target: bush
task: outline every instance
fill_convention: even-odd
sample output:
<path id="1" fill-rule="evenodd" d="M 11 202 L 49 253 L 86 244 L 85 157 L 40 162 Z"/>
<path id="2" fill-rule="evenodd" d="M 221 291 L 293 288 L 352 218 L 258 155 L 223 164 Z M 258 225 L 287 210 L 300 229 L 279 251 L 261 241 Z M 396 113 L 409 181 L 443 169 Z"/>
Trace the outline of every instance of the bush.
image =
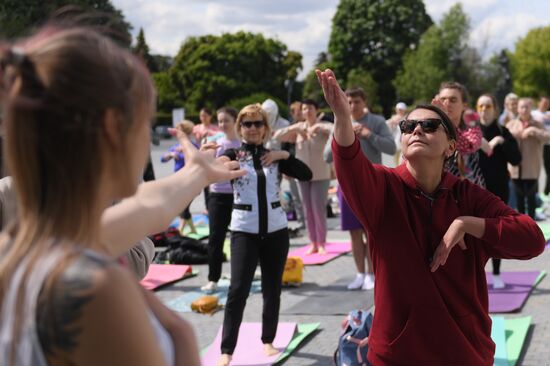
<path id="1" fill-rule="evenodd" d="M 255 93 L 243 98 L 239 98 L 229 101 L 228 105 L 239 110 L 246 106 L 246 105 L 258 103 L 261 104 L 267 99 L 272 99 L 276 103 L 279 108 L 279 114 L 284 118 L 288 118 L 289 110 L 288 106 L 279 99 L 270 95 L 266 93 L 261 92 L 259 93 Z"/>

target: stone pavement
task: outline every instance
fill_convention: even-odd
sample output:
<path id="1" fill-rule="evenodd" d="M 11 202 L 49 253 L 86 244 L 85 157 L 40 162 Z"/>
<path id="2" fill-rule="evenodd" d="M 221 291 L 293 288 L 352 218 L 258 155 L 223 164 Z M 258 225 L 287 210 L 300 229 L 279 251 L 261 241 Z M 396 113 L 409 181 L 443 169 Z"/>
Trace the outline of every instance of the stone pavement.
<path id="1" fill-rule="evenodd" d="M 503 314 L 508 318 L 530 315 L 534 318 L 518 365 L 533 366 L 550 365 L 550 280 L 547 275 L 533 292 L 520 312 L 512 314 Z M 333 365 L 332 356 L 337 344 L 340 331 L 340 326 L 343 316 L 323 316 L 312 314 L 310 315 L 280 315 L 280 321 L 308 322 L 321 322 L 320 328 L 301 345 L 283 365 L 311 365 Z M 353 259 L 350 253 L 321 266 L 307 266 L 304 272 L 304 282 L 317 284 L 320 290 L 344 276 L 348 276 L 351 281 L 355 273 Z M 223 320 L 223 310 L 211 316 L 191 313 L 182 313 L 182 316 L 193 324 L 201 349 L 209 345 L 213 340 Z M 192 267 L 199 270 L 199 276 L 178 282 L 156 292 L 160 299 L 166 301 L 186 291 L 196 290 L 205 283 L 208 270 L 207 265 L 198 265 Z M 550 250 L 546 249 L 542 255 L 529 261 L 504 260 L 502 266 L 502 271 L 528 270 L 545 270 L 550 272 Z M 244 321 L 260 322 L 261 318 L 262 299 L 261 294 L 254 294 L 249 297 L 244 315 Z M 162 146 L 154 149 L 152 154 L 157 176 L 162 176 L 171 172 L 172 164 L 158 165 L 160 154 L 170 143 L 163 140 Z M 283 289 L 281 310 L 303 300 L 299 289 Z M 347 233 L 338 230 L 339 220 L 330 218 L 328 240 L 348 239 Z M 203 197 L 197 197 L 191 207 L 192 212 L 204 212 Z M 343 286 L 341 292 L 342 296 L 335 296 L 334 301 L 345 307 L 345 295 L 347 291 Z M 308 240 L 304 237 L 291 240 L 291 247 L 306 244 Z M 229 264 L 224 262 L 223 273 L 229 273 Z M 491 271 L 490 262 L 487 269 Z"/>

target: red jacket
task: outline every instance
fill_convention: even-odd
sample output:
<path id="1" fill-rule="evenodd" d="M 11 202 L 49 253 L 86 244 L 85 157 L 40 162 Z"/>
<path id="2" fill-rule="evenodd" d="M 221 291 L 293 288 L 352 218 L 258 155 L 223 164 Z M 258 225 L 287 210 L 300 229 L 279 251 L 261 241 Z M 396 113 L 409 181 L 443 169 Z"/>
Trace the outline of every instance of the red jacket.
<path id="1" fill-rule="evenodd" d="M 496 196 L 466 180 L 461 180 L 448 173 L 443 173 L 440 185 L 432 197 L 423 193 L 404 164 L 396 168 L 373 165 L 361 152 L 357 139 L 350 147 L 341 147 L 333 140 L 332 147 L 338 181 L 348 203 L 368 233 L 375 277 L 375 316 L 369 340 L 368 360 L 374 365 L 493 365 L 495 345 L 491 339 L 491 322 L 488 312 L 488 296 L 485 271 L 485 264 L 489 258 L 529 259 L 540 254 L 544 249 L 545 241 L 541 231 L 532 219 L 511 209 Z M 433 274 L 430 270 L 431 257 L 451 223 L 457 216 L 486 217 L 485 233 L 481 239 L 465 235 L 467 250 L 463 251 L 457 246 L 453 248 L 446 263 Z"/>

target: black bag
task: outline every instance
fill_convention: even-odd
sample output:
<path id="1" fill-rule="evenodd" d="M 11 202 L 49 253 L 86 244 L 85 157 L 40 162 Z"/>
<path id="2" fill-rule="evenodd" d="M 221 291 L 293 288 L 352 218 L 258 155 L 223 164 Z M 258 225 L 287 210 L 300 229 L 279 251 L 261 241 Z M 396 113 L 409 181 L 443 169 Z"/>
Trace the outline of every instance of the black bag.
<path id="1" fill-rule="evenodd" d="M 179 236 L 179 237 L 174 236 L 164 241 L 169 245 L 167 249 L 158 253 L 155 259 L 155 263 L 182 264 L 208 264 L 208 253 L 207 244 L 192 238 Z"/>

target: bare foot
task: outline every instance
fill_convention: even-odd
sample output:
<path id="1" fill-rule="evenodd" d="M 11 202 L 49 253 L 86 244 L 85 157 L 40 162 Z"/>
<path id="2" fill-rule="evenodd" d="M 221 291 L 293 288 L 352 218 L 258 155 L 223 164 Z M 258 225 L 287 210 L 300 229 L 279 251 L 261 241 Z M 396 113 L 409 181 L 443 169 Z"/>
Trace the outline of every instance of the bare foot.
<path id="1" fill-rule="evenodd" d="M 278 349 L 274 348 L 272 344 L 271 343 L 267 343 L 265 344 L 264 345 L 264 352 L 266 356 L 272 356 L 277 354 L 281 352 Z"/>
<path id="2" fill-rule="evenodd" d="M 318 254 L 323 255 L 327 253 L 325 248 L 324 244 L 319 244 L 318 250 Z"/>
<path id="3" fill-rule="evenodd" d="M 232 356 L 227 354 L 222 354 L 218 360 L 216 366 L 229 366 L 232 358 Z"/>
<path id="4" fill-rule="evenodd" d="M 318 248 L 316 244 L 311 244 L 311 245 L 308 249 L 305 254 L 308 255 L 310 255 L 318 252 Z"/>

